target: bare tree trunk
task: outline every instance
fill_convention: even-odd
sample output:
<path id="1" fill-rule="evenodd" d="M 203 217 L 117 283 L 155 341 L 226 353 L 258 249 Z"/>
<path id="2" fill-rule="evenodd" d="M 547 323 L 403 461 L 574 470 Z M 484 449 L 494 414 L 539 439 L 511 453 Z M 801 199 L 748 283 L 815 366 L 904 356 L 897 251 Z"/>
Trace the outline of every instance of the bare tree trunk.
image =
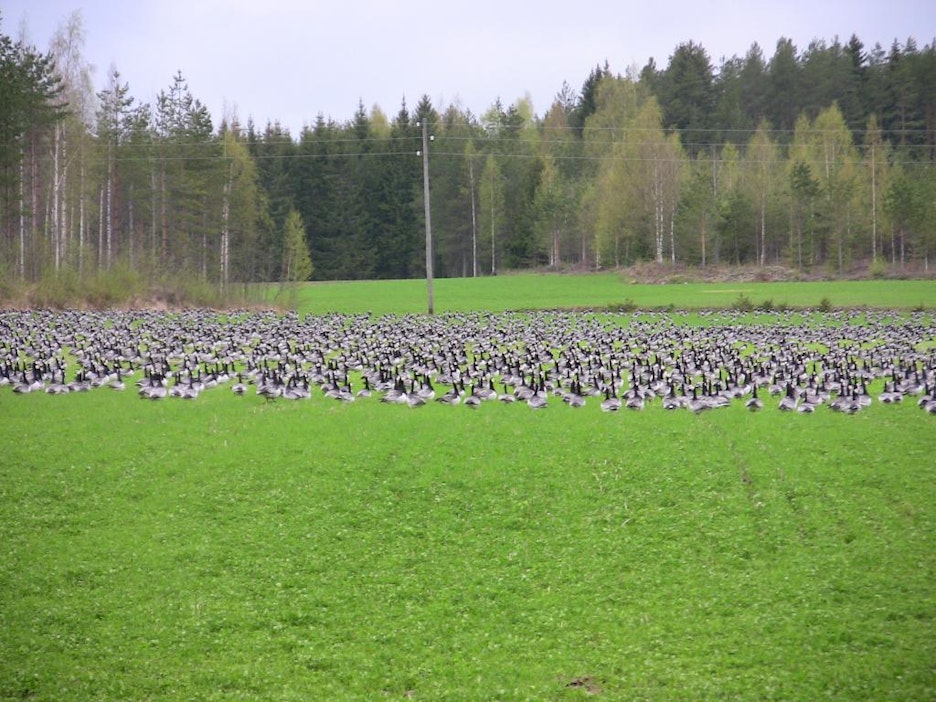
<path id="1" fill-rule="evenodd" d="M 50 225 L 53 241 L 53 262 L 55 272 L 59 270 L 61 262 L 61 244 L 60 199 L 61 195 L 60 166 L 59 156 L 62 125 L 58 123 L 55 128 L 52 153 L 53 161 L 52 192 L 50 205 L 51 209 L 50 218 Z"/>
<path id="2" fill-rule="evenodd" d="M 654 216 L 655 256 L 655 260 L 658 264 L 663 262 L 664 221 L 663 190 L 661 167 L 659 163 L 654 165 L 653 180 Z"/>
<path id="3" fill-rule="evenodd" d="M 86 210 L 85 194 L 84 187 L 86 180 L 86 165 L 82 158 L 80 175 L 79 202 L 79 233 L 78 268 L 80 277 L 84 271 L 84 255 L 86 243 L 86 218 L 85 214 Z"/>
<path id="4" fill-rule="evenodd" d="M 25 185 L 26 173 L 25 154 L 21 154 L 19 188 L 19 216 L 18 227 L 19 241 L 18 264 L 19 276 L 21 280 L 25 280 L 26 223 L 25 200 Z"/>
<path id="5" fill-rule="evenodd" d="M 877 239 L 877 197 L 876 176 L 875 153 L 874 143 L 872 141 L 871 154 L 871 193 L 872 197 L 871 208 L 872 220 L 871 224 L 872 242 L 872 262 L 876 259 Z"/>
<path id="6" fill-rule="evenodd" d="M 103 269 L 104 255 L 104 250 L 105 211 L 104 207 L 105 201 L 105 191 L 106 185 L 102 184 L 99 188 L 99 225 L 98 230 L 98 270 Z"/>
<path id="7" fill-rule="evenodd" d="M 132 270 L 134 266 L 134 243 L 135 235 L 134 212 L 134 202 L 133 183 L 130 183 L 129 190 L 128 215 L 128 226 L 129 264 Z"/>
<path id="8" fill-rule="evenodd" d="M 112 263 L 113 247 L 114 210 L 113 205 L 114 181 L 114 169 L 113 156 L 109 145 L 108 152 L 108 162 L 105 203 L 104 211 L 105 215 L 106 247 L 106 267 L 110 268 Z"/>
<path id="9" fill-rule="evenodd" d="M 69 152 L 67 134 L 63 128 L 62 151 L 62 171 L 60 193 L 60 204 L 59 209 L 61 246 L 62 264 L 67 263 L 70 235 L 68 211 L 68 189 L 70 165 L 71 156 Z"/>
<path id="10" fill-rule="evenodd" d="M 155 166 L 151 172 L 151 188 L 150 245 L 151 265 L 154 265 L 158 259 L 157 244 L 157 232 L 158 212 L 157 201 L 158 197 L 157 178 L 157 172 Z"/>
<path id="11" fill-rule="evenodd" d="M 472 277 L 478 277 L 478 240 L 477 221 L 475 183 L 473 171 L 473 159 L 468 158 L 469 172 L 470 194 L 471 211 L 472 233 Z"/>
<path id="12" fill-rule="evenodd" d="M 671 264 L 675 267 L 676 261 L 675 227 L 675 207 L 670 207 L 669 225 L 669 229 L 671 252 Z"/>
<path id="13" fill-rule="evenodd" d="M 160 210 L 161 232 L 161 256 L 163 263 L 167 263 L 168 259 L 168 231 L 166 181 L 165 165 L 162 165 L 160 173 Z"/>
<path id="14" fill-rule="evenodd" d="M 494 195 L 493 186 L 492 184 L 491 197 L 491 276 L 496 275 L 496 253 L 495 240 Z"/>
<path id="15" fill-rule="evenodd" d="M 555 268 L 561 267 L 561 228 L 557 225 L 553 227 L 553 249 L 551 265 Z"/>
<path id="16" fill-rule="evenodd" d="M 892 265 L 896 265 L 897 261 L 897 234 L 896 227 L 892 227 L 891 232 L 891 259 Z"/>
<path id="17" fill-rule="evenodd" d="M 583 227 L 581 239 L 581 264 L 584 269 L 587 264 L 587 242 Z"/>
<path id="18" fill-rule="evenodd" d="M 767 194 L 766 190 L 761 190 L 760 206 L 760 251 L 759 262 L 761 267 L 766 266 L 766 208 Z"/>
<path id="19" fill-rule="evenodd" d="M 230 232 L 229 228 L 230 210 L 230 200 L 233 183 L 234 167 L 233 159 L 230 164 L 228 177 L 223 189 L 222 212 L 221 216 L 222 224 L 220 247 L 220 287 L 222 296 L 227 289 L 229 272 L 229 240 Z"/>
<path id="20" fill-rule="evenodd" d="M 35 276 L 38 272 L 43 261 L 39 260 L 41 253 L 39 239 L 41 210 L 40 197 L 41 188 L 40 169 L 40 160 L 38 156 L 38 149 L 37 136 L 31 137 L 30 156 L 30 197 L 29 240 L 31 247 L 31 274 Z"/>

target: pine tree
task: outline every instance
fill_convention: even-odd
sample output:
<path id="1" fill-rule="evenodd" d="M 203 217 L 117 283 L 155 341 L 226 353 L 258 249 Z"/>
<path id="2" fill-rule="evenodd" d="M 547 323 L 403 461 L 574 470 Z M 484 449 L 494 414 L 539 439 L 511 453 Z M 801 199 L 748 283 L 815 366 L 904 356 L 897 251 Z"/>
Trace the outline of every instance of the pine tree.
<path id="1" fill-rule="evenodd" d="M 21 41 L 15 42 L 4 34 L 0 34 L 0 233 L 0 261 L 16 271 L 19 278 L 38 275 L 41 267 L 39 238 L 41 211 L 38 178 L 29 178 L 28 190 L 24 174 L 27 160 L 32 172 L 38 174 L 41 169 L 40 141 L 67 113 L 67 105 L 63 96 L 63 87 L 51 56 L 37 51 Z"/>

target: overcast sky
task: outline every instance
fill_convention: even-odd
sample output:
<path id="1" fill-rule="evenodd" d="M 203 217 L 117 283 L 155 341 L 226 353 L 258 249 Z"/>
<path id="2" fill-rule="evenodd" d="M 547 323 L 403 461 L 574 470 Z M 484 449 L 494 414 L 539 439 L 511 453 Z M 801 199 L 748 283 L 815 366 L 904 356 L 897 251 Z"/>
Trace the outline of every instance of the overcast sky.
<path id="1" fill-rule="evenodd" d="M 131 0 L 1 0 L 2 32 L 17 38 L 24 27 L 30 43 L 45 52 L 52 35 L 74 11 L 81 11 L 86 34 L 85 57 L 95 68 L 95 90 L 104 87 L 109 67 L 114 64 L 138 101 L 153 102 L 158 91 L 168 89 L 176 72 L 181 70 L 193 95 L 207 105 L 216 126 L 224 113 L 236 115 L 244 124 L 249 116 L 260 127 L 277 120 L 295 136 L 320 113 L 341 122 L 351 119 L 361 101 L 368 112 L 375 103 L 392 119 L 404 99 L 411 110 L 425 93 L 438 109 L 454 103 L 480 116 L 499 98 L 507 106 L 528 95 L 538 116 L 546 112 L 565 80 L 577 93 L 592 68 L 607 61 L 614 74 L 645 65 L 651 57 L 662 69 L 678 44 L 692 40 L 706 49 L 716 69 L 723 57 L 743 56 L 755 41 L 769 60 L 780 37 L 789 37 L 801 52 L 815 38 L 846 42 L 854 32 L 868 49 L 878 42 L 887 48 L 912 36 L 921 48 L 936 38 L 936 8 L 932 0 L 674 0 L 663 2 L 544 0 L 521 2 L 486 0 L 452 3 L 417 0 Z"/>

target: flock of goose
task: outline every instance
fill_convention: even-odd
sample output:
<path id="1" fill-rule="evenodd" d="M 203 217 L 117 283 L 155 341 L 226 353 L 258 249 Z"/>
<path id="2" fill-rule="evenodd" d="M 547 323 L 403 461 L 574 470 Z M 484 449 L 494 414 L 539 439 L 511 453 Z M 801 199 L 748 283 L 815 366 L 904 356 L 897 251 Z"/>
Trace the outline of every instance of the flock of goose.
<path id="1" fill-rule="evenodd" d="M 931 313 L 845 312 L 784 312 L 765 324 L 743 320 L 734 312 L 703 313 L 702 324 L 687 324 L 679 313 L 608 314 L 561 312 L 501 313 L 456 313 L 396 316 L 344 315 L 306 316 L 251 311 L 217 312 L 195 310 L 176 313 L 0 311 L 0 386 L 11 386 L 12 392 L 61 394 L 98 389 L 134 389 L 142 399 L 194 398 L 215 387 L 268 401 L 308 399 L 316 395 L 345 403 L 367 398 L 416 408 L 430 402 L 479 408 L 487 402 L 519 403 L 537 410 L 557 404 L 577 408 L 592 404 L 607 412 L 653 406 L 702 412 L 740 403 L 752 411 L 767 407 L 809 414 L 821 407 L 853 415 L 875 401 L 889 405 L 911 399 L 929 414 L 936 414 L 936 319 Z"/>

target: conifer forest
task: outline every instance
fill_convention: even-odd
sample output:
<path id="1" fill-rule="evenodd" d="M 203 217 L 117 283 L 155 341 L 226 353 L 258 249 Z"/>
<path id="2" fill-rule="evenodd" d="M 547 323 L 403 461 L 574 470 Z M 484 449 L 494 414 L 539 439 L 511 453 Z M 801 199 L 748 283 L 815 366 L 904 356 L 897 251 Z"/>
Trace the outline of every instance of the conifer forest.
<path id="1" fill-rule="evenodd" d="M 496 97 L 482 114 L 423 98 L 396 106 L 351 106 L 344 122 L 314 114 L 298 135 L 274 122 L 260 125 L 209 112 L 179 71 L 150 104 L 134 98 L 130 78 L 111 68 L 97 87 L 81 54 L 83 24 L 73 14 L 44 51 L 8 36 L 0 23 L 0 295 L 19 285 L 90 280 L 106 271 L 148 281 L 185 278 L 221 292 L 247 282 L 420 277 L 426 273 L 423 124 L 432 138 L 428 154 L 434 273 L 441 277 L 491 275 L 519 268 L 597 270 L 643 262 L 701 267 L 715 265 L 784 266 L 834 275 L 877 264 L 902 270 L 927 271 L 936 251 L 936 41 L 920 47 L 913 38 L 868 46 L 860 38 L 815 40 L 803 48 L 781 38 L 773 48 L 756 45 L 715 65 L 704 46 L 689 41 L 674 47 L 665 67 L 651 62 L 619 74 L 600 61 L 578 85 L 562 84 L 545 112 L 537 114 L 526 97 L 508 105 Z"/>

